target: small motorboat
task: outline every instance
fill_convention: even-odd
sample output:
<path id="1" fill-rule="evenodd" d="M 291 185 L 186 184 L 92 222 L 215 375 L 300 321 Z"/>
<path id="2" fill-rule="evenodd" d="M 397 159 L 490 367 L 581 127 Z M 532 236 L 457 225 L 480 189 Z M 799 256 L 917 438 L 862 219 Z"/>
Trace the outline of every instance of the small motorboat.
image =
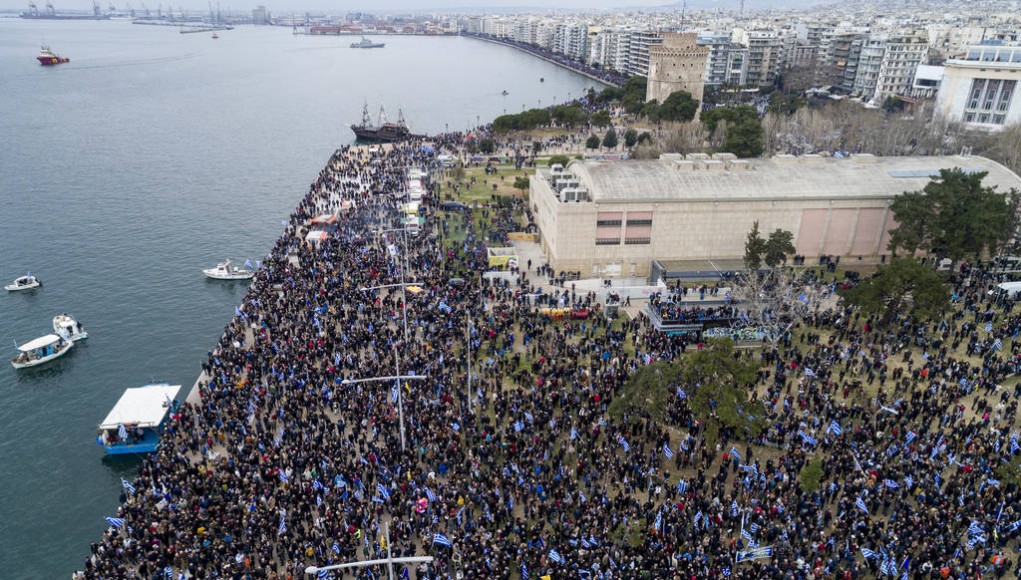
<path id="1" fill-rule="evenodd" d="M 67 353 L 72 347 L 74 343 L 54 334 L 50 334 L 38 338 L 17 347 L 19 354 L 12 361 L 13 368 L 20 369 L 40 365 L 60 357 Z"/>
<path id="2" fill-rule="evenodd" d="M 203 273 L 210 278 L 220 280 L 243 280 L 253 278 L 254 274 L 254 270 L 248 269 L 242 269 L 232 266 L 229 259 L 224 262 L 219 264 L 214 268 L 203 269 Z"/>
<path id="3" fill-rule="evenodd" d="M 160 383 L 127 389 L 98 428 L 97 443 L 105 448 L 107 455 L 152 453 L 157 450 L 160 437 L 172 413 L 176 410 L 178 405 L 176 397 L 182 386 Z"/>
<path id="4" fill-rule="evenodd" d="M 506 90 L 503 90 L 501 94 L 504 96 L 506 96 L 510 93 Z"/>
<path id="5" fill-rule="evenodd" d="M 53 328 L 55 333 L 70 342 L 76 342 L 88 338 L 88 334 L 80 323 L 75 320 L 70 314 L 63 313 L 56 315 L 53 319 Z"/>
<path id="6" fill-rule="evenodd" d="M 217 39 L 220 37 L 214 32 L 211 37 L 213 39 Z"/>
<path id="7" fill-rule="evenodd" d="M 10 284 L 3 287 L 8 291 L 16 291 L 29 290 L 41 287 L 42 283 L 35 277 L 29 273 L 16 279 Z"/>
<path id="8" fill-rule="evenodd" d="M 541 83 L 544 82 L 544 77 L 541 77 L 540 80 Z"/>

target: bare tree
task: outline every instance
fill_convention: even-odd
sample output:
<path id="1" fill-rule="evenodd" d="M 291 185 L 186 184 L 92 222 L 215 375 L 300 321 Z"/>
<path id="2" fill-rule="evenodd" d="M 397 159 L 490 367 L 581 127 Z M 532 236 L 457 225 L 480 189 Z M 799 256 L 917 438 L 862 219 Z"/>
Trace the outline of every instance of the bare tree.
<path id="1" fill-rule="evenodd" d="M 761 332 L 765 340 L 774 348 L 792 328 L 796 327 L 811 314 L 814 305 L 819 299 L 814 290 L 805 284 L 793 269 L 783 267 L 760 271 L 743 270 L 734 281 L 730 294 L 741 314 L 734 324 L 737 328 Z"/>

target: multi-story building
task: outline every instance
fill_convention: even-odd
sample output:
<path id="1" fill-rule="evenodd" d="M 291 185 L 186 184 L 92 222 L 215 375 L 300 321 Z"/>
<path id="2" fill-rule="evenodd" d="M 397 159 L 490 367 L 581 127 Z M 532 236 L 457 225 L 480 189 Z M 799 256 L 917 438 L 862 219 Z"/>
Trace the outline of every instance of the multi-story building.
<path id="1" fill-rule="evenodd" d="M 859 56 L 852 88 L 852 93 L 859 95 L 866 99 L 871 99 L 875 92 L 880 70 L 885 52 L 886 38 L 881 36 L 871 36 L 863 40 L 859 50 Z"/>
<path id="2" fill-rule="evenodd" d="M 777 33 L 772 31 L 756 30 L 749 31 L 744 29 L 736 28 L 733 33 L 734 41 L 747 47 L 747 63 L 746 84 L 752 86 L 766 86 L 774 84 L 784 62 L 784 39 Z"/>
<path id="3" fill-rule="evenodd" d="M 888 97 L 895 96 L 909 96 L 912 91 L 917 67 L 926 60 L 928 49 L 927 38 L 923 35 L 907 35 L 892 37 L 887 40 L 876 81 L 876 84 L 872 98 L 878 104 Z"/>
<path id="4" fill-rule="evenodd" d="M 707 47 L 697 44 L 697 32 L 684 33 L 668 32 L 663 34 L 663 45 L 649 47 L 649 68 L 646 101 L 656 100 L 662 104 L 671 93 L 678 91 L 686 91 L 696 100 L 701 102 L 705 80 L 706 64 L 709 51 Z"/>
<path id="5" fill-rule="evenodd" d="M 936 112 L 951 121 L 963 123 L 972 128 L 990 131 L 998 131 L 1011 124 L 1021 123 L 1021 99 L 1018 95 L 1021 78 L 1021 46 L 1004 46 L 997 43 L 970 47 L 964 54 L 947 60 L 944 64 L 944 73 L 936 100 Z"/>
<path id="6" fill-rule="evenodd" d="M 746 84 L 747 70 L 747 48 L 732 41 L 730 35 L 714 35 L 699 37 L 698 43 L 708 49 L 708 54 L 706 62 L 705 84 L 712 86 L 730 85 L 735 86 L 742 86 Z"/>

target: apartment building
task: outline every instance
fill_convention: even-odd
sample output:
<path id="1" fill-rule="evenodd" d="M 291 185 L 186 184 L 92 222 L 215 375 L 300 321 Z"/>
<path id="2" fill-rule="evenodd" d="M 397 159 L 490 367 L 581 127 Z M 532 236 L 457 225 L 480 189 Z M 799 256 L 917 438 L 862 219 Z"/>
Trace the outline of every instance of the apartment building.
<path id="1" fill-rule="evenodd" d="M 951 121 L 964 123 L 971 128 L 997 132 L 1009 124 L 1021 123 L 1021 100 L 1018 96 L 1019 83 L 1021 79 L 1021 46 L 1004 46 L 998 41 L 991 41 L 987 44 L 970 47 L 963 55 L 947 60 L 944 64 L 944 73 L 936 100 L 936 112 Z"/>
<path id="2" fill-rule="evenodd" d="M 916 70 L 919 64 L 926 62 L 929 48 L 926 36 L 913 34 L 891 37 L 887 39 L 876 79 L 875 89 L 872 98 L 877 104 L 892 96 L 910 96 L 914 82 Z"/>

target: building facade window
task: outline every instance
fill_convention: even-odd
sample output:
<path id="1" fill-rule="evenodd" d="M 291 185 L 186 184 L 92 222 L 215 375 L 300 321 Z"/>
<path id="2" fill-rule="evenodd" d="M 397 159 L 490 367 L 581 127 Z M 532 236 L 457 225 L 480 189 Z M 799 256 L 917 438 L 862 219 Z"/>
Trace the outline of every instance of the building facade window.
<path id="1" fill-rule="evenodd" d="M 629 237 L 625 239 L 625 245 L 644 245 L 651 244 L 651 238 L 645 237 L 637 237 L 633 238 Z"/>
<path id="2" fill-rule="evenodd" d="M 1005 113 L 1009 108 L 1015 92 L 1017 81 L 1011 80 L 985 79 L 974 79 L 972 85 L 967 106 L 964 117 L 965 122 L 973 122 L 1002 125 L 1006 119 L 1006 115 L 992 113 Z"/>
<path id="3" fill-rule="evenodd" d="M 616 238 L 596 238 L 595 245 L 620 245 L 620 237 Z"/>

